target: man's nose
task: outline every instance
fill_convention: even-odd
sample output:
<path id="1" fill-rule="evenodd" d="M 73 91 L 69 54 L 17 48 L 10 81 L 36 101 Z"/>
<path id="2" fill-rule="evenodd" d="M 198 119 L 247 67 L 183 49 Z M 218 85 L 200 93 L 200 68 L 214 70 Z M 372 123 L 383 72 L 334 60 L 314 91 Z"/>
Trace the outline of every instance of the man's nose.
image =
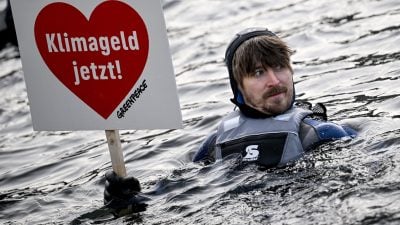
<path id="1" fill-rule="evenodd" d="M 267 70 L 268 75 L 267 73 L 267 85 L 271 87 L 274 86 L 278 85 L 280 82 L 281 81 L 277 78 L 276 74 L 273 69 L 269 68 Z"/>

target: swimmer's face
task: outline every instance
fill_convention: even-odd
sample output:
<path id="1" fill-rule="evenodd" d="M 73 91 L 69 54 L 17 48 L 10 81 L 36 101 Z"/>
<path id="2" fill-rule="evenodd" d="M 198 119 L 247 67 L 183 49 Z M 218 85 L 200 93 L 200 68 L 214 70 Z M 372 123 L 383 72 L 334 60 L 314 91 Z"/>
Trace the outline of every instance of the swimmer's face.
<path id="1" fill-rule="evenodd" d="M 243 95 L 246 104 L 255 109 L 268 115 L 276 115 L 284 112 L 291 107 L 293 96 L 293 84 L 292 73 L 290 68 L 278 66 L 272 67 L 265 67 L 258 63 L 255 69 L 251 74 L 244 75 L 241 84 L 239 88 Z"/>

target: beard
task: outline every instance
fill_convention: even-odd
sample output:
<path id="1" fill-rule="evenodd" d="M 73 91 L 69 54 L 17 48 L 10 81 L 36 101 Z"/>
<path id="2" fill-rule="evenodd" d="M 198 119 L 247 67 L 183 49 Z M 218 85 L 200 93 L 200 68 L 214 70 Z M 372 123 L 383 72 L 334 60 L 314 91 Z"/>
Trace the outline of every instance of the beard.
<path id="1" fill-rule="evenodd" d="M 263 99 L 265 100 L 270 97 L 274 95 L 276 95 L 282 93 L 286 93 L 288 90 L 289 89 L 284 86 L 275 86 L 273 87 L 267 91 L 262 95 Z"/>
<path id="2" fill-rule="evenodd" d="M 266 103 L 262 104 L 250 104 L 250 106 L 264 113 L 265 114 L 274 116 L 280 114 L 284 113 L 286 111 L 290 108 L 291 99 L 294 97 L 290 95 L 288 87 L 283 86 L 276 86 L 269 89 L 269 90 L 262 94 L 262 100 Z M 271 99 L 271 95 L 272 96 L 282 93 L 286 94 L 284 95 L 286 96 L 282 99 Z"/>

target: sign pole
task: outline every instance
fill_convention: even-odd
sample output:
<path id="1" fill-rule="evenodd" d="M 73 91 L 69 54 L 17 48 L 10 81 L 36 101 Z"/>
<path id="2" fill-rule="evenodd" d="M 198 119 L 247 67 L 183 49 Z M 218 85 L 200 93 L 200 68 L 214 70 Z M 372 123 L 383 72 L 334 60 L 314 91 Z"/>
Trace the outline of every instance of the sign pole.
<path id="1" fill-rule="evenodd" d="M 126 169 L 123 156 L 121 145 L 121 143 L 118 130 L 107 130 L 105 131 L 109 149 L 113 171 L 119 176 L 124 178 L 127 174 L 126 173 Z"/>

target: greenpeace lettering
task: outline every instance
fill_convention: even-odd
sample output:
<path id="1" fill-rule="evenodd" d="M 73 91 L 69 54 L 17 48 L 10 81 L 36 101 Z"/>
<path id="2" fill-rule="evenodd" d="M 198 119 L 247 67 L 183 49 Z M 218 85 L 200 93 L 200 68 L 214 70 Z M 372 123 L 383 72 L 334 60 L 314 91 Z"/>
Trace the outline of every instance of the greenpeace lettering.
<path id="1" fill-rule="evenodd" d="M 117 117 L 120 119 L 124 117 L 126 112 L 130 109 L 133 105 L 140 97 L 146 89 L 148 86 L 145 79 L 140 85 L 130 96 L 123 105 L 117 112 Z"/>
<path id="2" fill-rule="evenodd" d="M 47 47 L 49 53 L 79 52 L 101 52 L 102 55 L 106 56 L 110 55 L 111 51 L 122 51 L 120 50 L 129 51 L 136 51 L 140 50 L 138 39 L 137 31 L 132 31 L 132 34 L 127 37 L 126 36 L 124 31 L 120 31 L 119 35 L 115 35 L 110 37 L 105 36 L 93 37 L 95 36 L 85 37 L 69 37 L 69 33 L 46 33 L 45 35 Z"/>

